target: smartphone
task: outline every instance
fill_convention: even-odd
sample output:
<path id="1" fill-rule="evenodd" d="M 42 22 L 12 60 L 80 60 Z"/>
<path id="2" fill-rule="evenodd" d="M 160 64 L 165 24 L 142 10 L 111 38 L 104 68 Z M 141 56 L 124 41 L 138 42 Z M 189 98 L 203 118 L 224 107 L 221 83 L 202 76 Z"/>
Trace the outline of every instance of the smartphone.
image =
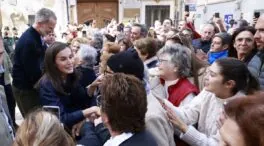
<path id="1" fill-rule="evenodd" d="M 189 12 L 189 5 L 185 5 L 185 12 Z"/>
<path id="2" fill-rule="evenodd" d="M 216 12 L 214 16 L 216 17 L 214 18 L 220 18 L 220 16 L 219 12 Z"/>
<path id="3" fill-rule="evenodd" d="M 254 18 L 259 18 L 260 16 L 260 12 L 254 12 Z"/>
<path id="4" fill-rule="evenodd" d="M 82 31 L 82 35 L 83 37 L 87 37 L 87 35 L 86 31 Z"/>
<path id="5" fill-rule="evenodd" d="M 49 112 L 53 114 L 60 120 L 60 110 L 59 106 L 43 106 L 43 110 Z"/>

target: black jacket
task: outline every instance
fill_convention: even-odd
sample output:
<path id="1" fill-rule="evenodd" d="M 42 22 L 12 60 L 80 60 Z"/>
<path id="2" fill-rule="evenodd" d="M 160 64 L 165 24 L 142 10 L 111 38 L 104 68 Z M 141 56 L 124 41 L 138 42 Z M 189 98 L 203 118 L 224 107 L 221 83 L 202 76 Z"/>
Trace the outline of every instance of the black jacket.
<path id="1" fill-rule="evenodd" d="M 16 88 L 23 89 L 33 89 L 34 84 L 39 80 L 42 74 L 44 56 L 47 46 L 43 43 L 42 43 L 40 34 L 32 27 L 30 27 L 24 32 L 18 41 L 16 45 L 15 51 L 13 71 L 13 75 L 12 73 L 13 80 L 13 84 Z"/>
<path id="2" fill-rule="evenodd" d="M 88 122 L 86 122 L 82 128 L 80 134 L 82 137 L 78 142 L 78 144 L 81 144 L 87 146 L 101 146 L 110 138 L 110 134 L 108 130 L 102 123 L 94 127 L 92 123 Z M 135 134 L 131 137 L 120 144 L 119 146 L 157 146 L 156 140 L 154 138 L 148 131 L 144 130 L 140 132 Z"/>

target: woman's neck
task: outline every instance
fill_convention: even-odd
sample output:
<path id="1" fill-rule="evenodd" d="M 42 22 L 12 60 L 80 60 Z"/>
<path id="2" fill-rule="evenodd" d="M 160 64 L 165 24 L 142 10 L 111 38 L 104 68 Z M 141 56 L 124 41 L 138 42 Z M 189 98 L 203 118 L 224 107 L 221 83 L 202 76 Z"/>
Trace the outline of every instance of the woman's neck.
<path id="1" fill-rule="evenodd" d="M 218 98 L 225 99 L 229 98 L 235 95 L 236 94 L 234 94 L 230 92 L 222 92 L 222 94 L 216 95 Z"/>
<path id="2" fill-rule="evenodd" d="M 170 75 L 172 76 L 167 76 L 166 79 L 163 80 L 167 81 L 174 81 L 180 78 L 176 75 Z"/>

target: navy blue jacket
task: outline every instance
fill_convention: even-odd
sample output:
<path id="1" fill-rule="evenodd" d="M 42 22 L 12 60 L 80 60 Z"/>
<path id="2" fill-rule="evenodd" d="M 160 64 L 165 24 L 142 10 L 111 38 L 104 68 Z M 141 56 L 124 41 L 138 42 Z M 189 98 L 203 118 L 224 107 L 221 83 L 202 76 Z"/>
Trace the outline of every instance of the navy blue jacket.
<path id="1" fill-rule="evenodd" d="M 43 63 L 45 51 L 47 47 L 46 48 L 46 44 L 42 45 L 41 37 L 39 33 L 32 27 L 30 27 L 24 32 L 18 41 L 16 45 L 15 52 L 13 70 L 13 75 L 12 73 L 13 80 L 13 84 L 16 88 L 23 89 L 33 89 L 34 84 L 39 80 L 42 74 Z"/>
<path id="2" fill-rule="evenodd" d="M 120 146 L 157 146 L 156 140 L 154 138 L 148 131 L 144 130 L 144 131 L 134 134 L 134 135 L 119 145 Z"/>
<path id="3" fill-rule="evenodd" d="M 202 41 L 201 38 L 197 39 L 196 39 L 192 41 L 192 44 L 196 52 L 198 49 L 202 49 L 203 51 L 203 52 L 207 53 L 210 49 L 211 45 L 211 41 Z"/>
<path id="4" fill-rule="evenodd" d="M 80 134 L 82 136 L 81 140 L 78 141 L 78 144 L 81 144 L 87 146 L 96 146 L 101 145 L 101 146 L 110 138 L 110 134 L 108 130 L 106 129 L 102 123 L 98 125 L 95 128 L 94 125 L 92 123 L 88 122 L 87 121 L 81 129 Z M 157 146 L 157 144 L 155 138 L 152 136 L 153 135 L 146 130 L 144 130 L 135 134 L 131 137 L 120 144 L 119 146 Z"/>
<path id="5" fill-rule="evenodd" d="M 87 96 L 81 94 L 84 92 L 78 92 L 79 89 L 83 89 L 80 86 L 80 85 L 73 88 L 69 94 L 65 95 L 62 94 L 57 92 L 53 86 L 50 80 L 46 79 L 43 79 L 40 83 L 40 90 L 39 90 L 41 105 L 58 106 L 60 107 L 60 119 L 62 123 L 69 128 L 70 128 L 75 124 L 81 121 L 85 118 L 82 112 L 83 108 L 84 109 L 90 105 L 89 100 L 91 100 L 92 99 Z"/>

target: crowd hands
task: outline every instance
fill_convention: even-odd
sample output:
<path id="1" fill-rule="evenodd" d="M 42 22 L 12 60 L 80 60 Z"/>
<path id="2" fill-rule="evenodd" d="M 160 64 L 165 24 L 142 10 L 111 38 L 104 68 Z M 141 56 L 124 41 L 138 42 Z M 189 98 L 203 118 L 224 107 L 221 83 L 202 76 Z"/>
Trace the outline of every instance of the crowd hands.
<path id="1" fill-rule="evenodd" d="M 11 91 L 22 114 L 25 119 L 14 134 L 4 140 L 0 140 L 1 145 L 12 145 L 17 146 L 30 145 L 55 145 L 120 146 L 140 145 L 163 146 L 187 145 L 196 146 L 210 146 L 221 145 L 242 146 L 263 145 L 263 134 L 264 100 L 263 96 L 264 82 L 263 52 L 264 48 L 264 16 L 260 16 L 252 28 L 245 20 L 239 20 L 227 27 L 222 18 L 215 14 L 209 22 L 203 25 L 199 34 L 193 23 L 194 19 L 185 12 L 185 18 L 174 25 L 172 19 L 166 18 L 162 23 L 158 20 L 148 29 L 142 24 L 137 23 L 124 25 L 112 19 L 108 25 L 99 30 L 95 19 L 81 25 L 69 24 L 66 31 L 56 36 L 53 31 L 57 19 L 54 13 L 48 9 L 42 9 L 36 14 L 47 18 L 37 19 L 33 26 L 26 30 L 18 40 L 12 54 L 2 54 L 3 62 L 10 57 L 14 65 L 12 72 L 13 82 Z M 10 115 L 6 112 L 7 117 L 14 121 L 14 103 L 11 99 L 10 94 L 6 93 L 8 108 Z M 58 118 L 53 114 L 42 109 L 34 110 L 38 106 L 54 106 L 59 108 Z M 8 74 L 6 64 L 2 63 L 5 69 L 3 73 Z M 17 126 L 15 122 L 9 122 L 10 127 Z M 49 27 L 43 27 L 45 21 Z M 10 82 L 4 84 L 11 86 Z M 3 106 L 5 102 L 0 102 Z"/>

